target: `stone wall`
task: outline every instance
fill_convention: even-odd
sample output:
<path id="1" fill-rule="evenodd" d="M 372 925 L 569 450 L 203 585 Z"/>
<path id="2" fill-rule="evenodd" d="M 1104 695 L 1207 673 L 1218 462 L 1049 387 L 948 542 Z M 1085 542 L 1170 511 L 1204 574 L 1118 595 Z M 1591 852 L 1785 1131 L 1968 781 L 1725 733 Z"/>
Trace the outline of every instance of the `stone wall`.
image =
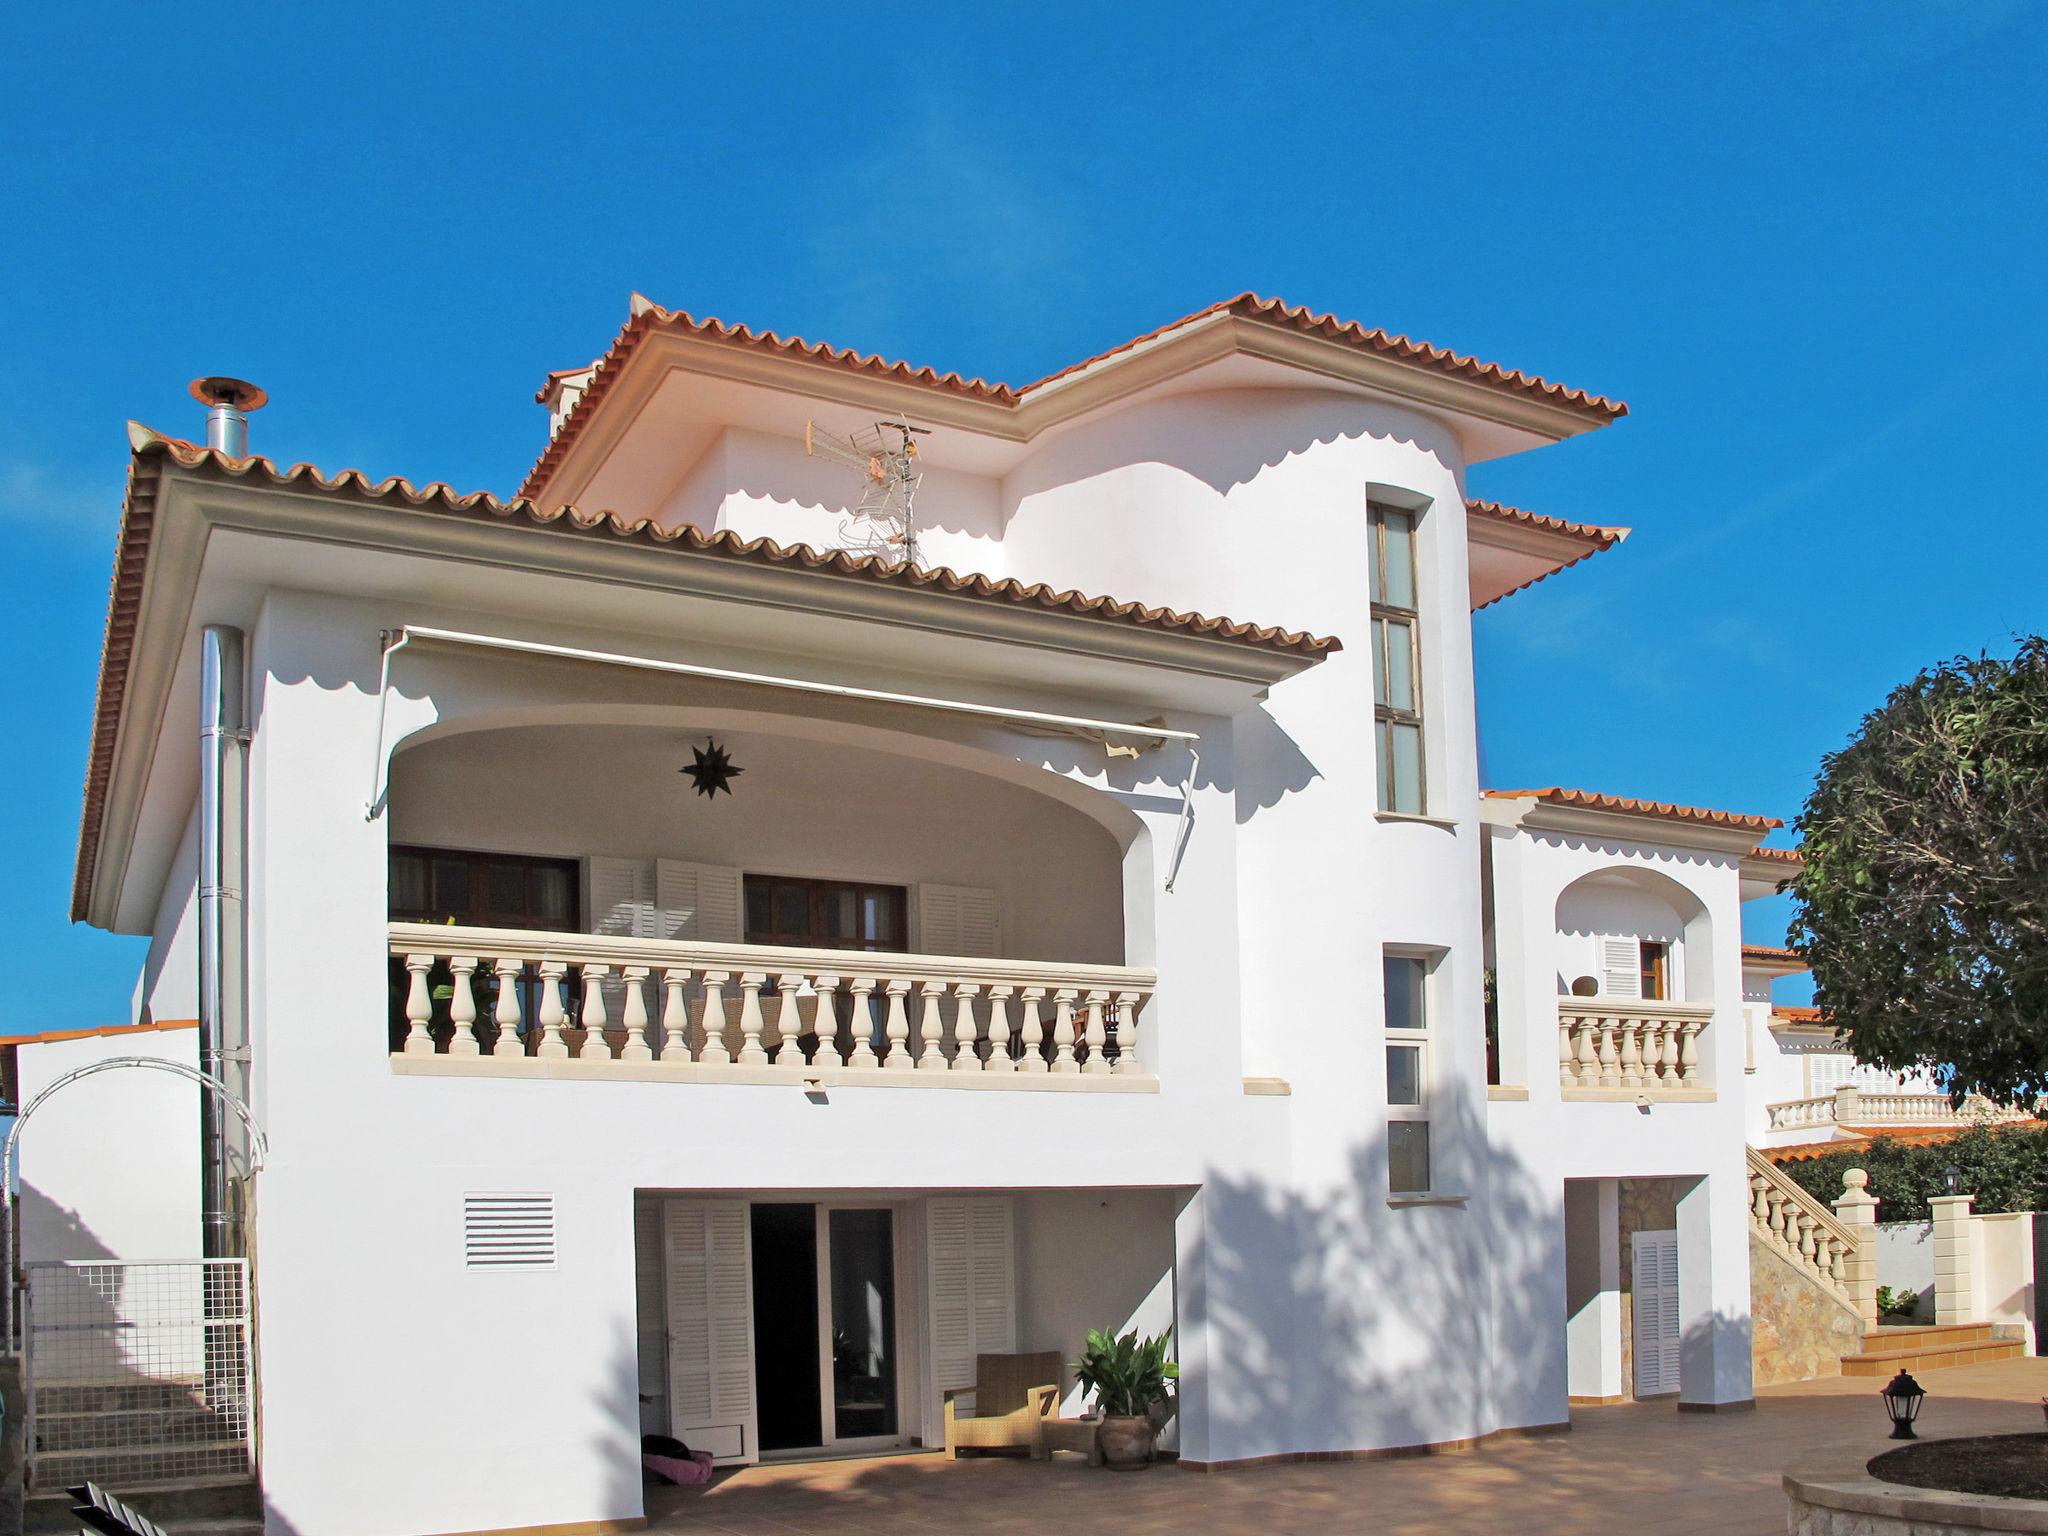
<path id="1" fill-rule="evenodd" d="M 1863 1332 L 1861 1320 L 1854 1312 L 1762 1242 L 1752 1239 L 1750 1250 L 1753 1380 L 1755 1387 L 1840 1375 L 1840 1357 L 1859 1349 Z"/>
<path id="2" fill-rule="evenodd" d="M 1787 1473 L 1782 1482 L 1790 1504 L 1787 1528 L 1791 1536 L 1949 1536 L 1953 1533 L 1996 1531 L 2008 1533 L 2048 1533 L 2048 1502 L 1966 1494 L 1885 1483 L 1862 1472 L 1851 1471 L 1832 1474 Z"/>

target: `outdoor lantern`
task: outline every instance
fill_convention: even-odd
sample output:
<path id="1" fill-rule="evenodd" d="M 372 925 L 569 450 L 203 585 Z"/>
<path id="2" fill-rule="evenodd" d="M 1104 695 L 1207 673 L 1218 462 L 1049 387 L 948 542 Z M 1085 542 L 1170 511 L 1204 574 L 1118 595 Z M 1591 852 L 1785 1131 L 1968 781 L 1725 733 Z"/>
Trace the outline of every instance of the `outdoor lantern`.
<path id="1" fill-rule="evenodd" d="M 1894 1427 L 1890 1438 L 1897 1440 L 1911 1440 L 1917 1438 L 1913 1425 L 1926 1394 L 1910 1374 L 1902 1369 L 1881 1392 L 1887 1413 Z"/>
<path id="2" fill-rule="evenodd" d="M 1962 1175 L 1960 1168 L 1952 1162 L 1945 1166 L 1943 1173 L 1943 1179 L 1946 1193 L 1951 1196 L 1959 1194 Z"/>
<path id="3" fill-rule="evenodd" d="M 708 737 L 704 748 L 692 748 L 693 762 L 678 771 L 691 779 L 698 794 L 712 799 L 722 790 L 730 797 L 732 793 L 731 781 L 745 771 L 732 763 L 730 754 L 713 739 Z"/>

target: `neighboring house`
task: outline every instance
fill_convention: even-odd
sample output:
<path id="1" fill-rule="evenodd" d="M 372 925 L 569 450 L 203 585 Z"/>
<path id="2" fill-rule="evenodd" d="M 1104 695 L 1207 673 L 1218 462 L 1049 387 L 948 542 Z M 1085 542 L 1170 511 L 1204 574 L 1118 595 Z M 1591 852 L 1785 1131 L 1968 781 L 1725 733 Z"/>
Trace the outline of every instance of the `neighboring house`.
<path id="1" fill-rule="evenodd" d="M 730 1462 L 936 1442 L 945 1392 L 972 1384 L 976 1352 L 1077 1350 L 1087 1327 L 1174 1329 L 1181 1395 L 1169 1442 L 1189 1466 L 1366 1453 L 1563 1425 L 1569 1399 L 1666 1392 L 1695 1409 L 1749 1402 L 1750 1092 L 1740 904 L 1784 878 L 1767 819 L 1561 789 L 1480 793 L 1469 615 L 1619 542 L 1625 534 L 1467 498 L 1468 467 L 1601 428 L 1624 407 L 1525 375 L 1246 295 L 1017 390 L 693 318 L 643 302 L 598 363 L 549 378 L 550 443 L 514 502 L 249 457 L 231 381 L 214 381 L 216 452 L 136 426 L 86 797 L 73 915 L 151 941 L 159 984 L 197 888 L 223 890 L 224 967 L 191 980 L 270 1140 L 254 1220 L 263 1496 L 273 1530 L 303 1535 L 623 1528 L 642 1514 L 636 1436 L 662 1427 Z M 920 426 L 915 568 L 846 554 L 864 477 L 806 452 L 807 435 Z M 196 833 L 204 705 L 223 839 Z"/>

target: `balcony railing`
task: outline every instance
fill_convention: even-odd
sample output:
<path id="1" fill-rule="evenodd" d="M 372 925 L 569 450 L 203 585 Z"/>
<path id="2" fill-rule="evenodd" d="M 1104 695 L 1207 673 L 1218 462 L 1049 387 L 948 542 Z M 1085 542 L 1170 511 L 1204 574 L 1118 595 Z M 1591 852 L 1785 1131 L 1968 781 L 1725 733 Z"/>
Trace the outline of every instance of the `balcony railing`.
<path id="1" fill-rule="evenodd" d="M 1562 997 L 1558 999 L 1558 1044 L 1561 1096 L 1568 1100 L 1711 1100 L 1715 1095 L 1700 1075 L 1700 1037 L 1714 1015 L 1709 1004 L 1605 998 Z"/>
<path id="2" fill-rule="evenodd" d="M 699 1081 L 1145 1091 L 1156 1087 L 1140 1048 L 1140 1016 L 1156 985 L 1156 972 L 1142 969 L 890 953 L 676 942 L 576 934 L 392 923 L 388 934 L 394 977 L 393 1062 L 399 1072 Z"/>
<path id="3" fill-rule="evenodd" d="M 1793 1132 L 1839 1125 L 1870 1126 L 1935 1126 L 2012 1123 L 2032 1118 L 2028 1111 L 1972 1097 L 1958 1108 L 1945 1093 L 1934 1091 L 1871 1091 L 1847 1084 L 1833 1094 L 1777 1103 L 1767 1106 L 1769 1131 Z"/>

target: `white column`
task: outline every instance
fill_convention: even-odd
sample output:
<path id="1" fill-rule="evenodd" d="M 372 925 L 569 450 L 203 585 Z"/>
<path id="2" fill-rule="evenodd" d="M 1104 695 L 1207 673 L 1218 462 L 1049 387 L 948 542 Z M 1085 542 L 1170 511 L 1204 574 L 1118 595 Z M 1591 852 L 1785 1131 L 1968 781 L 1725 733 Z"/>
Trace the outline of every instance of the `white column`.
<path id="1" fill-rule="evenodd" d="M 721 971 L 706 971 L 704 975 L 704 1004 L 702 1023 L 705 1039 L 699 1060 L 705 1064 L 718 1065 L 731 1064 L 732 1058 L 725 1040 L 726 1022 L 724 1006 L 724 988 L 732 973 Z"/>
<path id="2" fill-rule="evenodd" d="M 579 1059 L 611 1059 L 611 1047 L 605 1035 L 609 1022 L 602 984 L 612 968 L 607 965 L 585 963 L 583 967 L 583 1003 L 579 1021 L 586 1033 L 578 1054 Z"/>
<path id="3" fill-rule="evenodd" d="M 838 1045 L 838 1022 L 836 1001 L 841 979 L 838 975 L 821 974 L 814 977 L 815 1005 L 813 1030 L 818 1042 L 812 1065 L 816 1067 L 840 1066 L 846 1063 Z"/>
<path id="4" fill-rule="evenodd" d="M 885 1030 L 888 1048 L 882 1069 L 892 1071 L 909 1071 L 914 1069 L 908 1046 L 910 1031 L 906 1000 L 911 984 L 907 979 L 889 978 L 886 983 L 887 1008 Z"/>
<path id="5" fill-rule="evenodd" d="M 409 976 L 405 1013 L 410 1025 L 401 1052 L 408 1055 L 434 1055 L 434 1044 L 428 1027 L 432 1014 L 431 999 L 426 977 L 436 958 L 428 954 L 407 954 L 403 960 Z"/>
<path id="6" fill-rule="evenodd" d="M 1107 1040 L 1105 1013 L 1110 995 L 1107 991 L 1094 990 L 1087 993 L 1085 1000 L 1087 1015 L 1085 1040 L 1089 1055 L 1082 1071 L 1089 1075 L 1105 1075 L 1110 1073 L 1111 1065 L 1103 1052 Z"/>
<path id="7" fill-rule="evenodd" d="M 451 1019 L 454 1027 L 448 1046 L 448 1055 L 474 1058 L 482 1053 L 475 1027 L 478 1013 L 472 979 L 478 963 L 475 956 L 457 956 L 450 959 L 451 979 Z"/>
<path id="8" fill-rule="evenodd" d="M 1118 1022 L 1116 1036 L 1119 1054 L 1114 1069 L 1117 1075 L 1137 1075 L 1143 1072 L 1138 1046 L 1137 1022 L 1139 1010 L 1144 1000 L 1144 994 L 1132 991 L 1118 993 L 1116 998 Z"/>
<path id="9" fill-rule="evenodd" d="M 944 1050 L 946 1027 L 942 1003 L 949 985 L 945 981 L 927 979 L 918 984 L 920 1003 L 918 1023 L 919 1049 L 915 1063 L 917 1069 L 924 1071 L 945 1071 L 948 1065 Z"/>
<path id="10" fill-rule="evenodd" d="M 1621 1344 L 1621 1262 L 1619 1232 L 1618 1180 L 1567 1180 L 1564 1185 L 1565 1229 L 1567 1392 L 1572 1398 L 1606 1400 L 1622 1395 Z"/>
<path id="11" fill-rule="evenodd" d="M 766 979 L 765 973 L 743 972 L 740 977 L 741 998 L 740 1023 L 742 1043 L 737 1060 L 742 1065 L 765 1065 L 769 1061 L 762 1040 L 764 1020 L 760 1002 L 760 991 Z"/>
<path id="12" fill-rule="evenodd" d="M 984 984 L 963 981 L 955 984 L 956 1011 L 952 1037 L 955 1047 L 951 1062 L 951 1071 L 975 1073 L 985 1070 L 978 1048 L 979 1033 L 976 1015 L 976 1002 Z"/>
<path id="13" fill-rule="evenodd" d="M 1017 1065 L 1017 1071 L 1041 1075 L 1049 1069 L 1041 1051 L 1045 1036 L 1044 1020 L 1039 1007 L 1046 995 L 1047 988 L 1027 985 L 1021 992 L 1023 1026 L 1022 1037 L 1023 1054 Z"/>
<path id="14" fill-rule="evenodd" d="M 562 1034 L 566 1017 L 561 998 L 567 967 L 563 961 L 543 961 L 539 967 L 541 992 L 538 1013 L 541 1036 L 535 1055 L 543 1058 L 564 1059 L 570 1054 Z"/>
<path id="15" fill-rule="evenodd" d="M 1055 1052 L 1051 1070 L 1056 1074 L 1078 1074 L 1081 1068 L 1074 1054 L 1075 1034 L 1072 1017 L 1073 1005 L 1078 995 L 1077 988 L 1059 988 L 1055 994 L 1055 1015 L 1053 1033 Z"/>
<path id="16" fill-rule="evenodd" d="M 872 1001 L 877 979 L 873 977 L 855 977 L 851 983 L 851 1023 L 852 1049 L 846 1064 L 851 1068 L 859 1070 L 874 1070 L 880 1065 L 873 1047 L 874 1018 Z"/>
<path id="17" fill-rule="evenodd" d="M 1973 1229 L 1971 1214 L 1974 1196 L 1958 1194 L 1933 1197 L 1928 1201 L 1933 1215 L 1936 1324 L 1974 1322 Z"/>
<path id="18" fill-rule="evenodd" d="M 993 984 L 990 989 L 989 1037 L 990 1049 L 984 1070 L 994 1073 L 1013 1073 L 1018 1065 L 1010 1058 L 1009 1049 L 1012 1034 L 1011 1012 L 1016 989 L 1009 984 Z"/>
<path id="19" fill-rule="evenodd" d="M 1749 1253 L 1750 1193 L 1741 1148 L 1735 1148 L 1729 1171 L 1693 1181 L 1689 1189 L 1681 1183 L 1677 1206 L 1681 1356 L 1680 1406 L 1711 1409 L 1747 1406 L 1753 1402 Z"/>
<path id="20" fill-rule="evenodd" d="M 497 991 L 492 1015 L 499 1030 L 490 1054 L 509 1057 L 524 1055 L 524 1044 L 519 1035 L 521 1016 L 519 1000 L 519 981 L 523 966 L 517 957 L 499 956 L 494 963 Z"/>
<path id="21" fill-rule="evenodd" d="M 691 1060 L 688 1041 L 687 986 L 690 976 L 689 967 L 670 967 L 662 972 L 663 995 L 661 1060 L 685 1063 Z"/>

